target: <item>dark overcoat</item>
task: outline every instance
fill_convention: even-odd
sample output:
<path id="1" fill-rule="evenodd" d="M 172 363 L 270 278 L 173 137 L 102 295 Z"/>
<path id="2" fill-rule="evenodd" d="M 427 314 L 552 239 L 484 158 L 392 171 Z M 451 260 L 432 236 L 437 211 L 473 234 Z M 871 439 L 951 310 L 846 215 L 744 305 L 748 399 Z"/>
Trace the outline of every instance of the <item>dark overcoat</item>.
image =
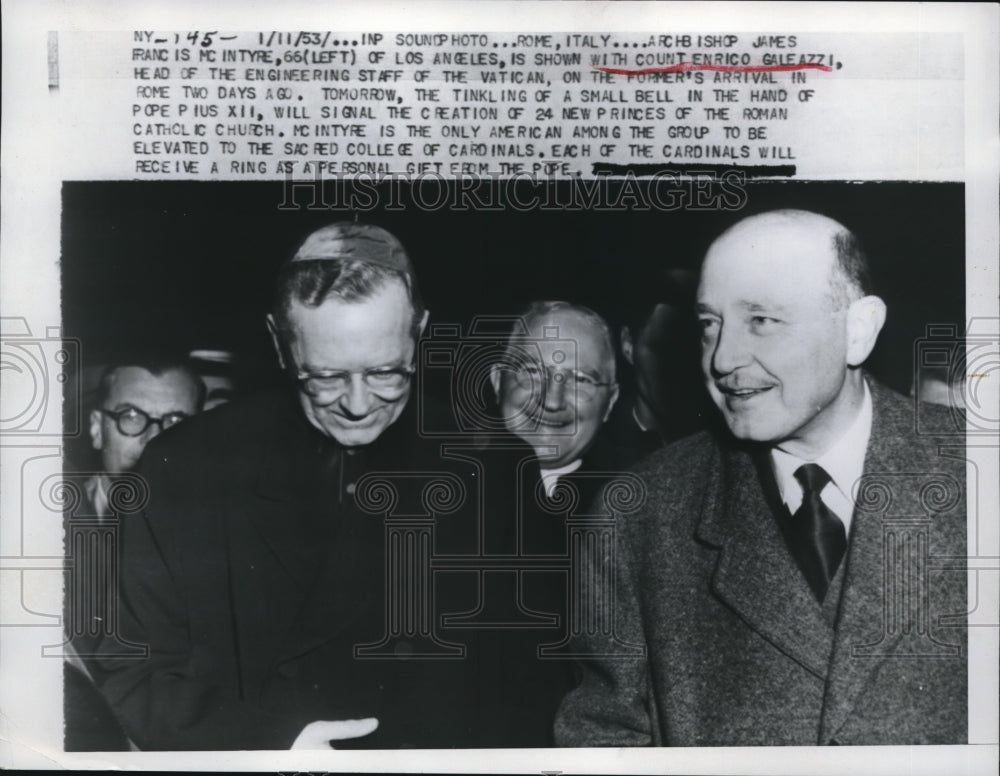
<path id="1" fill-rule="evenodd" d="M 436 457 L 417 435 L 413 399 L 401 418 L 371 445 L 346 451 L 308 425 L 293 395 L 273 392 L 222 407 L 180 424 L 152 442 L 145 452 L 140 473 L 148 482 L 150 501 L 143 513 L 124 520 L 120 637 L 149 646 L 147 659 L 100 659 L 99 683 L 131 737 L 141 749 L 286 749 L 309 721 L 378 717 L 379 730 L 364 739 L 339 742 L 338 747 L 451 747 L 489 744 L 487 724 L 481 720 L 476 652 L 467 645 L 448 643 L 436 633 L 442 612 L 458 610 L 439 589 L 432 600 L 430 577 L 402 564 L 401 558 L 427 558 L 431 550 L 421 544 L 420 524 L 463 519 L 460 504 L 474 484 Z M 387 516 L 413 523 L 417 545 L 387 547 Z M 395 611 L 408 621 L 390 620 L 388 599 L 396 595 Z M 372 476 L 390 481 L 360 493 Z M 411 576 L 401 582 L 389 568 Z"/>
<path id="2" fill-rule="evenodd" d="M 338 748 L 551 747 L 554 711 L 573 677 L 567 659 L 538 661 L 534 645 L 559 641 L 564 630 L 565 564 L 508 559 L 516 571 L 499 576 L 524 582 L 505 604 L 530 606 L 542 613 L 530 630 L 470 627 L 469 615 L 484 606 L 483 553 L 518 555 L 512 538 L 520 516 L 528 554 L 565 555 L 564 518 L 557 508 L 542 514 L 519 503 L 534 498 L 537 473 L 521 483 L 521 468 L 492 466 L 474 437 L 426 438 L 419 434 L 419 419 L 442 409 L 412 399 L 402 417 L 369 446 L 345 451 L 308 424 L 293 396 L 275 392 L 248 398 L 181 423 L 149 444 L 140 467 L 151 497 L 143 513 L 123 518 L 123 569 L 116 641 L 149 645 L 145 660 L 106 656 L 95 661 L 97 679 L 130 736 L 141 749 L 284 749 L 310 721 L 377 717 L 378 731 L 362 739 L 334 743 Z M 591 479 L 582 481 L 576 502 L 587 503 Z M 531 462 L 530 449 L 519 444 L 517 458 Z M 418 561 L 435 564 L 421 575 Z"/>

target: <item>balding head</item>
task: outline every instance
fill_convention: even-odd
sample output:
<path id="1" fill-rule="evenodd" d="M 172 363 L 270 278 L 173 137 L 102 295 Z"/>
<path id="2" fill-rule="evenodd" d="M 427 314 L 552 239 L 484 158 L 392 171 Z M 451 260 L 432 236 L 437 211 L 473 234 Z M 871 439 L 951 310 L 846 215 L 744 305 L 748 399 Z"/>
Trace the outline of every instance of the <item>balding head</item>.
<path id="1" fill-rule="evenodd" d="M 705 259 L 706 264 L 714 254 L 725 253 L 735 244 L 742 254 L 749 257 L 761 252 L 770 253 L 770 267 L 780 273 L 784 268 L 781 262 L 788 261 L 804 270 L 803 264 L 814 266 L 819 273 L 824 273 L 830 303 L 836 308 L 845 307 L 855 300 L 873 293 L 867 258 L 856 236 L 842 224 L 826 216 L 803 210 L 786 209 L 768 212 L 743 219 L 725 232 L 712 244 Z"/>
<path id="2" fill-rule="evenodd" d="M 824 216 L 806 211 L 780 210 L 749 217 L 729 229 L 710 246 L 703 263 L 697 301 L 703 330 L 702 363 L 710 392 L 736 437 L 780 445 L 806 457 L 819 454 L 839 436 L 861 402 L 864 389 L 859 368 L 871 351 L 885 318 L 884 303 L 870 294 L 866 263 L 853 235 L 841 224 Z"/>

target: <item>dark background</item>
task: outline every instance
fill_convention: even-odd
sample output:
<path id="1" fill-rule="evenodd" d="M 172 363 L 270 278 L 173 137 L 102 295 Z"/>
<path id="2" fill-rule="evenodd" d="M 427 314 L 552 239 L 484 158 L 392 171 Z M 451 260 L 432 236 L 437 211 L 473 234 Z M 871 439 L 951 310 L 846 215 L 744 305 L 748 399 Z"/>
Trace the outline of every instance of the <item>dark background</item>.
<path id="1" fill-rule="evenodd" d="M 929 322 L 964 325 L 964 189 L 961 184 L 770 182 L 749 184 L 742 210 L 550 211 L 455 212 L 446 208 L 428 211 L 411 206 L 392 211 L 382 208 L 360 213 L 361 220 L 384 226 L 398 236 L 410 252 L 433 322 L 467 323 L 478 314 L 511 314 L 530 299 L 557 298 L 585 302 L 614 321 L 627 312 L 632 293 L 626 286 L 631 277 L 666 266 L 695 268 L 710 241 L 730 224 L 751 213 L 782 207 L 804 208 L 830 215 L 856 232 L 870 256 L 876 285 L 889 307 L 888 323 L 870 365 L 877 376 L 902 392 L 909 392 L 913 346 Z M 62 297 L 64 336 L 80 338 L 84 367 L 102 364 L 119 352 L 147 345 L 235 350 L 260 380 L 273 378 L 275 366 L 264 322 L 276 269 L 314 228 L 353 216 L 347 209 L 306 209 L 314 194 L 306 189 L 294 193 L 300 209 L 279 210 L 289 194 L 282 183 L 74 182 L 63 186 Z"/>

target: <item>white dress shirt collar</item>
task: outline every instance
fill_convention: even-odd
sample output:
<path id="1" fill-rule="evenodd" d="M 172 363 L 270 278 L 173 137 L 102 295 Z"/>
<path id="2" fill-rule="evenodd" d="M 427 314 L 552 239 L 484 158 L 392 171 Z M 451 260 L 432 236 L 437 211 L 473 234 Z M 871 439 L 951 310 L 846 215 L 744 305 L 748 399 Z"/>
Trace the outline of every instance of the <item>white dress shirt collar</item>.
<path id="1" fill-rule="evenodd" d="M 835 444 L 814 461 L 807 461 L 776 448 L 771 449 L 771 461 L 782 500 L 793 514 L 798 510 L 803 498 L 802 489 L 793 473 L 804 463 L 817 463 L 829 474 L 831 481 L 821 492 L 822 501 L 844 522 L 845 529 L 849 534 L 854 508 L 852 494 L 855 485 L 862 476 L 865 456 L 871 433 L 873 409 L 870 391 L 865 381 L 862 405 L 854 420 Z"/>
<path id="2" fill-rule="evenodd" d="M 541 468 L 541 476 L 546 495 L 547 497 L 551 498 L 556 486 L 559 477 L 577 470 L 582 464 L 582 459 L 578 459 L 561 467 L 549 469 Z"/>
<path id="3" fill-rule="evenodd" d="M 111 515 L 111 511 L 108 501 L 108 492 L 110 485 L 110 480 L 106 474 L 97 474 L 87 479 L 84 484 L 84 489 L 87 494 L 96 515 L 102 517 L 107 517 Z"/>

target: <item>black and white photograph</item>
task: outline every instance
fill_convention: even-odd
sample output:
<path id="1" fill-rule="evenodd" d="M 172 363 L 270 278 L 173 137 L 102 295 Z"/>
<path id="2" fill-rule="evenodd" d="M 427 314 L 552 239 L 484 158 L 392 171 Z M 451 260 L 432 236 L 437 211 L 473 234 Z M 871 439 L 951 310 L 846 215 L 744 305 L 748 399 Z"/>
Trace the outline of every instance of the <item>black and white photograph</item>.
<path id="1" fill-rule="evenodd" d="M 679 4 L 684 24 L 672 23 L 667 3 L 437 3 L 432 21 L 396 4 L 348 5 L 350 26 L 317 26 L 317 8 L 303 3 L 294 25 L 262 11 L 230 33 L 213 17 L 120 18 L 100 29 L 79 23 L 36 39 L 52 138 L 74 131 L 82 154 L 60 149 L 33 201 L 5 98 L 4 185 L 2 615 L 5 767 L 141 768 L 719 773 L 992 771 L 997 759 L 997 256 L 996 151 L 968 143 L 997 97 L 970 106 L 984 42 L 888 12 L 850 38 L 831 11 L 808 34 L 801 3 L 767 29 L 725 4 Z M 990 19 L 987 44 L 996 45 L 998 16 L 964 7 L 969 19 Z M 536 22 L 505 25 L 503 10 L 537 11 Z M 733 13 L 697 29 L 698 9 Z M 108 95 L 101 111 L 74 112 L 95 94 Z M 946 58 L 967 46 L 965 68 Z M 445 6 L 477 12 L 447 19 Z"/>
<path id="2" fill-rule="evenodd" d="M 93 500 L 76 511 L 112 516 L 116 494 L 134 514 L 120 517 L 121 596 L 94 612 L 67 612 L 83 669 L 97 682 L 130 743 L 142 749 L 281 749 L 300 744 L 319 720 L 338 747 L 446 748 L 552 746 L 961 743 L 966 735 L 963 567 L 931 568 L 931 551 L 890 567 L 909 542 L 928 542 L 936 558 L 964 556 L 965 498 L 957 468 L 933 456 L 933 433 L 963 439 L 961 363 L 926 363 L 925 351 L 957 357 L 963 319 L 963 187 L 951 184 L 758 183 L 716 194 L 721 207 L 700 211 L 432 211 L 418 193 L 400 212 L 291 209 L 314 192 L 277 184 L 97 183 L 64 186 L 63 319 L 66 335 L 106 349 L 81 348 L 83 408 L 77 458 Z M 775 478 L 779 466 L 822 458 L 863 412 L 878 468 L 833 457 L 829 466 L 856 471 L 837 492 L 871 512 L 849 555 L 843 527 L 832 551 L 789 531 L 791 483 Z M 928 487 L 948 510 L 903 531 L 889 523 L 889 500 L 926 499 Z M 749 465 L 773 437 L 788 444 L 766 481 Z M 81 536 L 80 585 L 109 576 L 94 568 Z M 67 694 L 67 723 L 96 713 Z M 724 270 L 697 283 L 699 267 L 714 258 Z M 857 649 L 867 649 L 864 675 L 850 664 Z M 886 574 L 899 575 L 900 589 L 882 589 Z M 96 590 L 66 600 L 101 601 Z M 621 186 L 603 181 L 610 204 Z"/>

